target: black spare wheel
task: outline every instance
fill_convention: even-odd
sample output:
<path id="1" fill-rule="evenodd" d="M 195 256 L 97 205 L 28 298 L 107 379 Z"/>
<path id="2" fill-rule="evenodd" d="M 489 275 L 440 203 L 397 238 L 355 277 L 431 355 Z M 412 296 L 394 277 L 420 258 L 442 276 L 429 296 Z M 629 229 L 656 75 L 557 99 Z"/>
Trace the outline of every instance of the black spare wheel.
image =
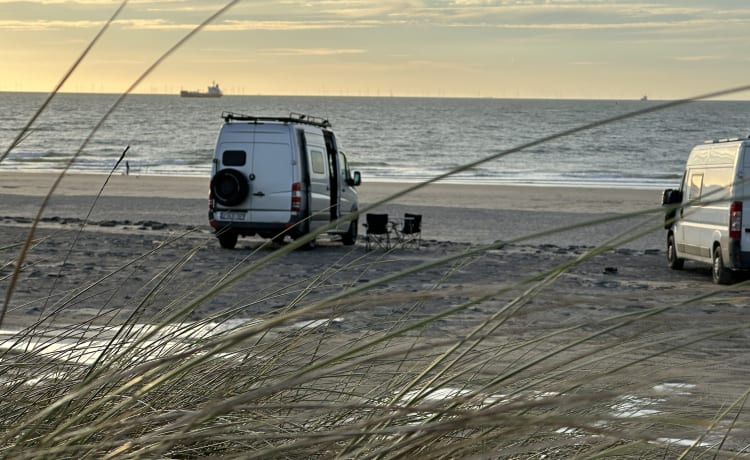
<path id="1" fill-rule="evenodd" d="M 240 204 L 248 196 L 249 190 L 249 183 L 247 178 L 238 170 L 228 168 L 219 171 L 212 179 L 210 186 L 214 199 L 220 204 L 224 206 L 234 206 Z"/>

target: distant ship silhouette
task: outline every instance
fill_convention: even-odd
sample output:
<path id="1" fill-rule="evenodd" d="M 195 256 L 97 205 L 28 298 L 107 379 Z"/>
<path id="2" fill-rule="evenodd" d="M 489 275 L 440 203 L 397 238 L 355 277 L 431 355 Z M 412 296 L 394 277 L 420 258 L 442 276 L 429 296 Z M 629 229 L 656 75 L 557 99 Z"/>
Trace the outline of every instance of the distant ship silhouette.
<path id="1" fill-rule="evenodd" d="M 192 91 L 188 91 L 184 90 L 180 91 L 180 97 L 221 97 L 223 94 L 219 87 L 219 86 L 216 82 L 212 82 L 214 83 L 208 87 L 208 92 Z"/>

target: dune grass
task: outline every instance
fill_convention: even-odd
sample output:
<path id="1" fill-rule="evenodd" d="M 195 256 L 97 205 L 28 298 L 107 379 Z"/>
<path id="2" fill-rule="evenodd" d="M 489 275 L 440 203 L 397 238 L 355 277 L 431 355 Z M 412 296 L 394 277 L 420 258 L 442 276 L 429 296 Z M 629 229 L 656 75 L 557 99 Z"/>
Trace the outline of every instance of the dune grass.
<path id="1" fill-rule="evenodd" d="M 693 360 L 693 355 L 721 339 L 747 333 L 746 318 L 707 325 L 688 320 L 687 306 L 704 304 L 728 291 L 742 292 L 745 283 L 685 299 L 678 297 L 634 310 L 601 309 L 604 314 L 576 315 L 570 321 L 551 321 L 579 308 L 579 300 L 557 290 L 562 276 L 663 225 L 661 208 L 576 224 L 583 227 L 640 217 L 643 222 L 616 235 L 608 243 L 560 261 L 543 270 L 452 291 L 451 282 L 490 254 L 519 246 L 543 234 L 575 229 L 554 227 L 516 240 L 464 248 L 379 272 L 378 267 L 393 264 L 393 254 L 347 249 L 333 265 L 307 278 L 266 287 L 257 297 L 238 300 L 206 315 L 204 307 L 266 267 L 278 264 L 317 234 L 273 250 L 261 247 L 233 266 L 195 286 L 180 275 L 215 242 L 188 231 L 130 259 L 86 285 L 44 295 L 38 321 L 11 333 L 0 345 L 0 455 L 4 458 L 503 458 L 736 458 L 748 455 L 745 368 L 727 369 L 722 362 Z M 36 235 L 44 204 L 23 239 L 0 248 L 0 280 L 6 293 L 1 320 L 10 309 L 28 258 L 48 238 L 67 238 L 74 253 L 81 233 Z M 565 136 L 691 101 L 682 99 L 545 137 L 481 160 L 490 161 Z M 735 371 L 739 385 L 727 383 L 720 399 L 710 399 L 690 382 L 708 373 Z M 134 279 L 147 262 L 175 243 L 185 249 L 142 281 Z M 391 313 L 364 325 L 341 326 L 342 318 L 373 304 Z M 74 324 L 63 323 L 60 315 L 91 298 L 101 300 L 98 311 Z M 123 98 L 178 46 L 234 3 L 230 2 L 149 67 Z M 117 300 L 117 293 L 127 281 L 140 287 L 125 309 Z M 250 319 L 243 316 L 248 306 L 269 301 L 282 305 Z M 393 293 L 382 289 L 392 283 L 412 279 L 419 289 Z M 409 189 L 403 194 L 479 164 L 471 163 Z M 615 296 L 599 300 L 604 307 L 630 301 Z M 744 90 L 747 86 L 700 96 L 711 97 Z M 683 328 L 665 327 L 665 323 L 683 320 Z M 381 206 L 397 195 L 370 206 Z M 449 294 L 456 301 L 440 302 Z"/>

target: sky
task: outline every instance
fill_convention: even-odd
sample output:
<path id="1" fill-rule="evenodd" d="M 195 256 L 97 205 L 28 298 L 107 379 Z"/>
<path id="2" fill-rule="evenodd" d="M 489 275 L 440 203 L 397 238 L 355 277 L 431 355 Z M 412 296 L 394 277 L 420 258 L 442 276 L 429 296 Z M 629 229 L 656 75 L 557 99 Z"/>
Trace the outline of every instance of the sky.
<path id="1" fill-rule="evenodd" d="M 257 1 L 241 1 L 181 46 L 137 86 L 134 93 L 177 93 L 182 89 L 203 90 L 215 80 L 228 95 L 296 95 L 619 99 L 676 99 L 750 83 L 750 0 L 676 0 L 648 1 L 602 0 L 293 0 Z M 51 91 L 122 3 L 116 0 L 0 0 L 0 91 Z M 226 4 L 226 0 L 131 0 L 66 82 L 62 91 L 120 93 L 132 85 L 157 59 L 194 28 Z M 748 100 L 750 93 L 739 93 L 730 98 Z"/>

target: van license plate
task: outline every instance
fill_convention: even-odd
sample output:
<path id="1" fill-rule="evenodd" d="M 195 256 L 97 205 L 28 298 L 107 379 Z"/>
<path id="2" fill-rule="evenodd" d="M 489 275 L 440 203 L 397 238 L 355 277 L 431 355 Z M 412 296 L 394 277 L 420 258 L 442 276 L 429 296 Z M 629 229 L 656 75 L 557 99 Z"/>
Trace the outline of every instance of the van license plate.
<path id="1" fill-rule="evenodd" d="M 244 221 L 246 216 L 246 213 L 242 212 L 221 212 L 220 215 L 220 220 L 239 221 Z"/>

